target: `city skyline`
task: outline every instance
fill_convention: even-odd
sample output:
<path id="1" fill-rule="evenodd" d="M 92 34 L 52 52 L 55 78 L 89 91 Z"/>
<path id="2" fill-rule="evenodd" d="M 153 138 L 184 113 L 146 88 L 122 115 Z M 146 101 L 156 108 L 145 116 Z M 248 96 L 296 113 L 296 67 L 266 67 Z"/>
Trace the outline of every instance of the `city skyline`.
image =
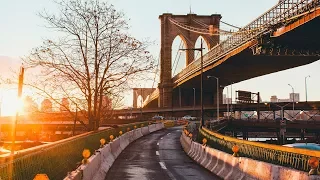
<path id="1" fill-rule="evenodd" d="M 217 13 L 222 15 L 222 20 L 231 24 L 239 26 L 243 26 L 250 22 L 256 17 L 270 8 L 277 3 L 277 0 L 268 1 L 268 2 L 263 1 L 254 9 L 246 10 L 245 4 L 255 3 L 257 1 L 249 0 L 242 2 L 233 2 L 233 5 L 226 1 L 205 1 L 206 4 L 214 4 L 217 6 L 211 7 L 205 7 L 198 4 L 194 1 L 183 3 L 185 1 L 178 1 L 172 2 L 167 0 L 157 4 L 152 3 L 145 0 L 141 0 L 142 3 L 149 7 L 145 12 L 136 12 L 135 9 L 139 3 L 134 3 L 123 0 L 117 1 L 109 1 L 118 9 L 123 11 L 128 19 L 130 18 L 131 33 L 138 38 L 148 38 L 153 41 L 156 41 L 154 45 L 149 48 L 155 58 L 158 59 L 160 36 L 160 24 L 158 18 L 159 15 L 165 12 L 169 12 L 175 14 L 185 14 L 190 13 L 190 6 L 192 13 L 201 14 L 213 14 Z M 52 11 L 56 11 L 51 1 L 47 1 L 33 0 L 34 1 L 23 2 L 16 4 L 12 1 L 3 3 L 0 14 L 0 22 L 8 27 L 0 30 L 0 39 L 2 39 L 0 46 L 0 56 L 6 56 L 19 62 L 19 58 L 29 54 L 31 49 L 41 44 L 42 38 L 53 37 L 57 34 L 46 30 L 41 19 L 35 14 L 45 8 Z M 308 88 L 308 100 L 320 100 L 320 96 L 317 92 L 320 88 L 320 84 L 317 84 L 316 77 L 320 75 L 318 69 L 320 65 L 318 61 L 311 64 L 255 78 L 244 81 L 233 85 L 233 98 L 236 90 L 243 90 L 260 93 L 263 100 L 269 99 L 271 95 L 277 94 L 281 97 L 292 91 L 291 88 L 286 84 L 290 83 L 295 88 L 295 92 L 301 93 L 301 99 L 305 99 L 304 81 L 306 76 L 311 75 L 307 80 Z M 132 106 L 132 91 L 125 92 L 125 106 Z M 155 83 L 149 81 L 145 83 L 139 82 L 136 87 L 151 87 Z M 174 56 L 175 52 L 179 45 L 179 39 L 173 43 L 173 48 L 172 55 Z M 184 60 L 180 59 L 177 71 L 181 70 L 184 66 Z M 13 16 L 5 16 L 13 10 L 18 10 Z M 13 69 L 17 69 L 16 65 L 20 63 L 16 62 L 14 65 L 10 65 Z M 144 24 L 151 24 L 148 26 L 140 29 Z M 6 63 L 0 59 L 0 65 Z M 241 17 L 235 15 L 241 12 Z M 8 31 L 8 29 L 14 29 L 14 31 Z M 34 8 L 24 8 L 32 6 Z M 149 14 L 147 17 L 143 14 Z M 225 28 L 229 28 L 228 27 L 221 25 Z"/>

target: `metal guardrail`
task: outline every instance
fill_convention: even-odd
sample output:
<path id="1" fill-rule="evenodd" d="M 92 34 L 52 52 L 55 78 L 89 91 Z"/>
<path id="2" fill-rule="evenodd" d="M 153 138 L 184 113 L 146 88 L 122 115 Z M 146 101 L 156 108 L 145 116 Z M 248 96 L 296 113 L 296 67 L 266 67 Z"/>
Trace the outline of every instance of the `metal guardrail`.
<path id="1" fill-rule="evenodd" d="M 267 33 L 273 30 L 272 27 L 279 24 L 283 25 L 289 19 L 305 12 L 307 12 L 320 5 L 320 0 L 283 0 L 266 12 L 250 23 L 246 26 L 235 33 L 224 41 L 220 43 L 203 56 L 203 66 L 205 67 L 220 59 L 228 53 L 253 40 L 259 36 L 263 34 Z M 194 61 L 190 64 L 178 74 L 172 78 L 175 84 L 181 81 L 191 75 L 200 70 L 200 58 Z"/>
<path id="2" fill-rule="evenodd" d="M 143 123 L 145 127 L 149 122 L 141 122 L 139 123 L 135 123 L 124 125 L 119 125 L 119 127 L 114 129 L 100 130 L 102 131 L 92 132 L 63 140 L 55 143 L 48 144 L 48 146 L 41 146 L 28 149 L 23 152 L 15 154 L 13 157 L 11 156 L 4 158 L 0 158 L 0 180 L 20 180 L 33 179 L 36 174 L 40 174 L 42 173 L 47 174 L 50 179 L 62 179 L 70 172 L 76 168 L 83 158 L 81 154 L 84 149 L 89 149 L 92 154 L 99 148 L 100 144 L 99 139 L 104 138 L 108 143 L 110 135 L 119 136 L 119 131 L 127 132 L 127 128 L 134 129 L 134 126 L 140 127 Z"/>
<path id="3" fill-rule="evenodd" d="M 305 172 L 309 171 L 308 164 L 308 160 L 312 157 L 320 157 L 320 151 L 287 147 L 283 146 L 273 145 L 237 139 L 232 137 L 222 135 L 218 133 L 213 132 L 205 128 L 201 128 L 198 136 L 198 140 L 202 140 L 204 137 L 208 140 L 207 144 L 211 147 L 232 154 L 232 147 L 236 144 L 239 148 L 239 156 L 246 157 L 270 163 L 284 166 L 289 167 L 300 170 Z"/>

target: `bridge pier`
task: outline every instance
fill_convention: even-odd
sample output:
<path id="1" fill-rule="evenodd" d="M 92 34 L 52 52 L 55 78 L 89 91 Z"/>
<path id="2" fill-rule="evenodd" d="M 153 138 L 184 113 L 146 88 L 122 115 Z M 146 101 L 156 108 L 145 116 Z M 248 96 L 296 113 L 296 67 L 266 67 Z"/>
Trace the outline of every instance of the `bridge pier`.
<path id="1" fill-rule="evenodd" d="M 159 94 L 158 107 L 163 108 L 168 108 L 173 107 L 173 93 L 172 70 L 172 44 L 174 40 L 177 36 L 180 36 L 184 43 L 184 48 L 190 49 L 194 48 L 197 40 L 200 34 L 194 33 L 190 33 L 189 31 L 180 28 L 172 22 L 179 22 L 190 26 L 197 27 L 201 27 L 198 22 L 211 25 L 218 30 L 219 27 L 221 16 L 216 14 L 208 16 L 199 16 L 195 14 L 179 15 L 174 15 L 169 13 L 165 13 L 161 15 L 160 14 L 159 18 L 161 25 L 161 39 L 160 62 L 160 73 Z M 219 36 L 202 35 L 206 42 L 209 49 L 214 46 L 219 42 Z M 194 61 L 194 50 L 187 50 L 186 53 L 186 65 L 187 65 Z M 180 103 L 181 106 L 181 100 Z"/>

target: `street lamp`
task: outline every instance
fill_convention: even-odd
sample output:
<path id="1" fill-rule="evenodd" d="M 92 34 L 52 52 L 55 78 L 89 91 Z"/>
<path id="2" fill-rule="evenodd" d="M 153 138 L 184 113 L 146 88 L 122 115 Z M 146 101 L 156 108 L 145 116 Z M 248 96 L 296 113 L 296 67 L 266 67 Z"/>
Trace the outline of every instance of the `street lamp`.
<path id="1" fill-rule="evenodd" d="M 140 86 L 141 99 L 140 112 L 140 120 L 142 120 L 142 113 L 143 99 L 143 93 L 141 85 Z"/>
<path id="2" fill-rule="evenodd" d="M 20 99 L 21 99 L 23 87 L 24 73 L 25 70 L 23 66 L 21 66 L 18 80 L 18 91 L 17 98 Z M 12 155 L 14 153 L 14 149 L 16 136 L 17 123 L 19 118 L 19 109 L 17 109 L 16 112 L 16 117 L 13 128 L 13 133 L 12 144 L 11 151 Z"/>
<path id="3" fill-rule="evenodd" d="M 217 82 L 217 120 L 219 120 L 219 78 L 214 76 L 207 76 L 208 79 L 213 78 L 215 78 Z"/>
<path id="4" fill-rule="evenodd" d="M 294 93 L 294 89 L 292 85 L 291 84 L 287 84 L 292 88 L 292 97 L 293 109 L 292 116 L 294 119 L 293 115 L 294 117 L 294 105 L 295 103 L 294 98 L 295 94 Z"/>
<path id="5" fill-rule="evenodd" d="M 226 96 L 227 100 L 227 118 L 229 121 L 229 94 L 228 87 L 226 86 L 219 86 L 227 89 L 227 98 Z"/>
<path id="6" fill-rule="evenodd" d="M 194 87 L 193 90 L 194 94 L 193 97 L 194 97 L 193 101 L 194 101 L 193 106 L 194 112 L 195 110 L 195 99 L 196 101 L 195 94 L 196 96 L 195 92 L 196 94 L 195 89 Z"/>
<path id="7" fill-rule="evenodd" d="M 288 103 L 283 106 L 282 106 L 276 104 L 272 104 L 274 105 L 281 108 L 281 119 L 282 119 L 280 124 L 280 126 L 282 122 L 284 124 L 282 124 L 284 127 L 285 128 L 280 130 L 282 131 L 280 131 L 283 139 L 282 140 L 283 144 L 285 142 L 285 138 L 284 134 L 286 127 L 286 121 L 284 121 L 284 107 L 285 107 L 290 104 L 292 103 Z M 268 105 L 268 103 L 265 103 L 265 105 Z M 271 106 L 271 103 L 270 104 Z"/>
<path id="8" fill-rule="evenodd" d="M 308 78 L 312 77 L 309 75 L 305 77 L 305 89 L 306 101 L 307 103 L 307 78 Z"/>
<path id="9" fill-rule="evenodd" d="M 200 92 L 201 96 L 200 94 L 201 98 L 200 96 L 201 102 L 201 126 L 205 125 L 204 124 L 204 120 L 203 107 L 203 49 L 206 49 L 204 48 L 203 47 L 203 41 L 201 38 L 201 44 L 200 48 L 183 49 L 179 49 L 181 50 L 189 50 L 200 51 L 201 55 L 200 62 L 201 60 L 201 82 L 199 83 L 201 83 L 200 87 L 201 85 L 200 89 L 202 90 L 200 90 L 201 94 Z"/>

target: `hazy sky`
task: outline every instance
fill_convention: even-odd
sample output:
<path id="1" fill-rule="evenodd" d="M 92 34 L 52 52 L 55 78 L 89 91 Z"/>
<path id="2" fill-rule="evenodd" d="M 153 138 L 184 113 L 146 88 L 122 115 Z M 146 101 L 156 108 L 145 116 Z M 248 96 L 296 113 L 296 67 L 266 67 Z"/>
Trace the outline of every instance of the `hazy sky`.
<path id="1" fill-rule="evenodd" d="M 131 33 L 138 38 L 148 38 L 156 42 L 156 45 L 150 48 L 155 57 L 159 56 L 160 26 L 158 16 L 163 13 L 186 14 L 190 12 L 190 5 L 192 12 L 200 15 L 208 15 L 218 13 L 222 15 L 222 20 L 229 23 L 239 26 L 245 25 L 270 8 L 278 2 L 278 0 L 205 0 L 200 1 L 192 0 L 163 0 L 159 1 L 149 0 L 111 0 L 110 2 L 115 5 L 116 9 L 123 11 L 130 20 L 129 23 L 131 27 Z M 49 0 L 0 0 L 0 56 L 6 56 L 16 58 L 28 54 L 32 48 L 41 45 L 42 40 L 48 37 L 52 38 L 56 35 L 45 28 L 42 20 L 37 16 L 37 12 L 46 9 L 49 11 L 55 11 L 55 5 Z M 320 74 L 319 70 L 320 65 L 319 61 L 312 64 L 260 77 L 249 80 L 233 85 L 233 90 L 246 90 L 256 92 L 260 92 L 263 100 L 269 100 L 271 95 L 276 95 L 280 98 L 288 98 L 291 89 L 287 84 L 292 84 L 296 92 L 300 92 L 300 100 L 305 100 L 304 81 L 305 76 L 312 75 L 308 80 L 308 100 L 320 100 L 320 95 L 318 92 L 320 88 L 317 78 Z M 129 93 L 126 104 L 132 104 L 131 94 Z M 180 63 L 180 70 L 184 63 Z M 141 86 L 150 86 L 149 83 Z M 1 61 L 0 66 L 5 65 Z"/>

